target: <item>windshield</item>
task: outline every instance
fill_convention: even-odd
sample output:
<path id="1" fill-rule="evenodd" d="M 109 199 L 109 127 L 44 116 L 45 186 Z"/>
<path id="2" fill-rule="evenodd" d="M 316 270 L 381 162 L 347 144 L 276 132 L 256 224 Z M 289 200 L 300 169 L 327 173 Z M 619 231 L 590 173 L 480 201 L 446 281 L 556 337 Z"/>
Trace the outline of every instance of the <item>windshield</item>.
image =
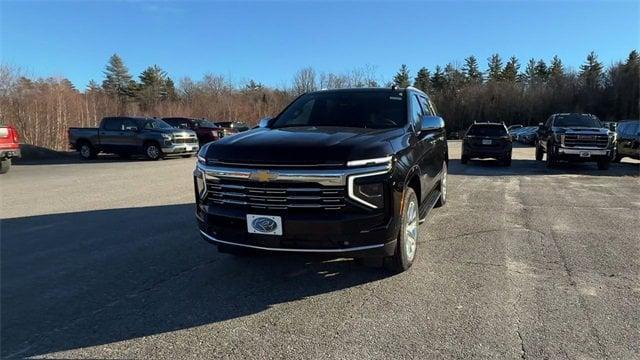
<path id="1" fill-rule="evenodd" d="M 153 120 L 148 120 L 145 122 L 143 127 L 146 129 L 169 129 L 174 127 L 161 120 L 155 119 Z"/>
<path id="2" fill-rule="evenodd" d="M 199 127 L 218 127 L 213 122 L 206 120 L 193 120 L 193 124 L 194 123 Z"/>
<path id="3" fill-rule="evenodd" d="M 376 129 L 400 127 L 406 125 L 406 101 L 402 92 L 394 91 L 358 91 L 356 92 L 321 92 L 304 95 L 298 99 L 285 110 L 276 120 L 273 125 L 274 128 L 302 126 L 328 126 L 370 128 Z"/>
<path id="4" fill-rule="evenodd" d="M 507 136 L 507 132 L 504 126 L 498 125 L 473 125 L 468 129 L 467 135 L 478 136 L 496 137 Z"/>
<path id="5" fill-rule="evenodd" d="M 554 120 L 553 126 L 558 127 L 594 127 L 599 128 L 603 126 L 597 117 L 589 115 L 573 114 L 569 114 L 567 115 L 558 115 Z"/>

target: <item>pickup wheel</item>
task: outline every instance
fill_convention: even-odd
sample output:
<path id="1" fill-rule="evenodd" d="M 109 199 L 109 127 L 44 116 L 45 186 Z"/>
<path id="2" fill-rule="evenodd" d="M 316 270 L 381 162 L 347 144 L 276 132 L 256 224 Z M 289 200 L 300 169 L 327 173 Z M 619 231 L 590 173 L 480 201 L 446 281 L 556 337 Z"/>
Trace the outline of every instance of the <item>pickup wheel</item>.
<path id="1" fill-rule="evenodd" d="M 79 153 L 82 159 L 87 160 L 94 159 L 96 156 L 96 152 L 92 145 L 88 142 L 87 141 L 83 141 L 79 144 L 78 149 Z"/>
<path id="2" fill-rule="evenodd" d="M 557 164 L 556 156 L 555 155 L 551 143 L 548 143 L 547 146 L 546 165 L 547 168 L 554 168 Z"/>
<path id="3" fill-rule="evenodd" d="M 401 225 L 400 232 L 397 239 L 395 252 L 393 256 L 388 257 L 384 259 L 384 264 L 387 269 L 393 272 L 397 273 L 405 271 L 410 268 L 414 260 L 417 248 L 419 221 L 419 207 L 416 195 L 412 188 L 406 188 L 402 201 L 403 207 L 400 221 Z"/>
<path id="4" fill-rule="evenodd" d="M 535 158 L 537 161 L 542 161 L 543 159 L 544 152 L 540 144 L 538 143 L 536 143 L 536 147 Z"/>
<path id="5" fill-rule="evenodd" d="M 8 158 L 0 161 L 0 174 L 4 174 L 8 172 L 12 164 L 12 160 L 9 158 Z"/>
<path id="6" fill-rule="evenodd" d="M 145 144 L 144 149 L 145 156 L 150 160 L 155 160 L 153 161 L 160 159 L 162 156 L 162 152 L 158 144 L 154 142 L 150 142 Z"/>

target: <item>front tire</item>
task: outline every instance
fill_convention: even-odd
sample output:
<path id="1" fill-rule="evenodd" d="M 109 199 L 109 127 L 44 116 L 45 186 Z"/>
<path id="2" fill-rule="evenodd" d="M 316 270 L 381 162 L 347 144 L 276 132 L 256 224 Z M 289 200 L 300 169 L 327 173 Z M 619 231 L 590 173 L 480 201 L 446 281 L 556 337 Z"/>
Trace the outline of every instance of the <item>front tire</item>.
<path id="1" fill-rule="evenodd" d="M 416 195 L 412 188 L 407 188 L 404 193 L 402 205 L 403 204 L 401 219 L 401 229 L 397 239 L 395 252 L 392 256 L 385 258 L 384 264 L 387 269 L 395 273 L 399 273 L 407 270 L 412 266 L 415 256 L 417 248 L 419 221 L 419 207 Z"/>
<path id="2" fill-rule="evenodd" d="M 547 146 L 546 165 L 547 168 L 554 168 L 557 164 L 557 160 L 552 147 L 551 143 L 550 142 Z"/>
<path id="3" fill-rule="evenodd" d="M 434 207 L 441 207 L 445 205 L 446 204 L 447 196 L 447 178 L 448 170 L 446 160 L 444 163 L 443 161 L 442 175 L 440 181 L 440 196 Z"/>
<path id="4" fill-rule="evenodd" d="M 536 143 L 536 148 L 535 157 L 536 161 L 542 161 L 543 159 L 544 152 L 540 144 L 538 143 Z"/>
<path id="5" fill-rule="evenodd" d="M 12 160 L 9 158 L 1 160 L 0 165 L 0 174 L 4 174 L 8 172 L 10 169 L 12 164 Z"/>
<path id="6" fill-rule="evenodd" d="M 150 142 L 152 143 L 147 143 L 144 148 L 144 152 L 147 159 L 154 161 L 160 159 L 162 155 L 162 152 L 158 144 L 154 142 Z"/>

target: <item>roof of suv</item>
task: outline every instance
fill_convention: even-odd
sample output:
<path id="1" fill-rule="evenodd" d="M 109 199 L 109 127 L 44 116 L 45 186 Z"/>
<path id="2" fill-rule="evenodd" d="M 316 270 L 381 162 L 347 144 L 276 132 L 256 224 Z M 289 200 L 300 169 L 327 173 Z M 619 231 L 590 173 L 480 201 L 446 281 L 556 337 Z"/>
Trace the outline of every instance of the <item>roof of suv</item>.
<path id="1" fill-rule="evenodd" d="M 333 92 L 342 92 L 346 93 L 359 92 L 405 92 L 406 90 L 410 90 L 422 93 L 425 93 L 419 89 L 412 87 L 403 88 L 399 87 L 361 87 L 357 88 L 349 88 L 329 89 L 325 89 L 309 92 L 308 94 L 318 93 Z"/>

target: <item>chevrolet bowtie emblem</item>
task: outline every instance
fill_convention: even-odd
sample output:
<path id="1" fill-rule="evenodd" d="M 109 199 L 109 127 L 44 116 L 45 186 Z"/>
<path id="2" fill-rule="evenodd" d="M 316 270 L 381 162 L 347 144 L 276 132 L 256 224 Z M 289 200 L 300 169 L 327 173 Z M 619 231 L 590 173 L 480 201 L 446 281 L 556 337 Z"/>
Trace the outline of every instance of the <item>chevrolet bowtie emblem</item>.
<path id="1" fill-rule="evenodd" d="M 269 171 L 257 171 L 252 173 L 251 173 L 249 177 L 252 181 L 253 180 L 261 182 L 266 182 L 275 180 L 279 177 L 277 173 L 272 173 Z"/>

